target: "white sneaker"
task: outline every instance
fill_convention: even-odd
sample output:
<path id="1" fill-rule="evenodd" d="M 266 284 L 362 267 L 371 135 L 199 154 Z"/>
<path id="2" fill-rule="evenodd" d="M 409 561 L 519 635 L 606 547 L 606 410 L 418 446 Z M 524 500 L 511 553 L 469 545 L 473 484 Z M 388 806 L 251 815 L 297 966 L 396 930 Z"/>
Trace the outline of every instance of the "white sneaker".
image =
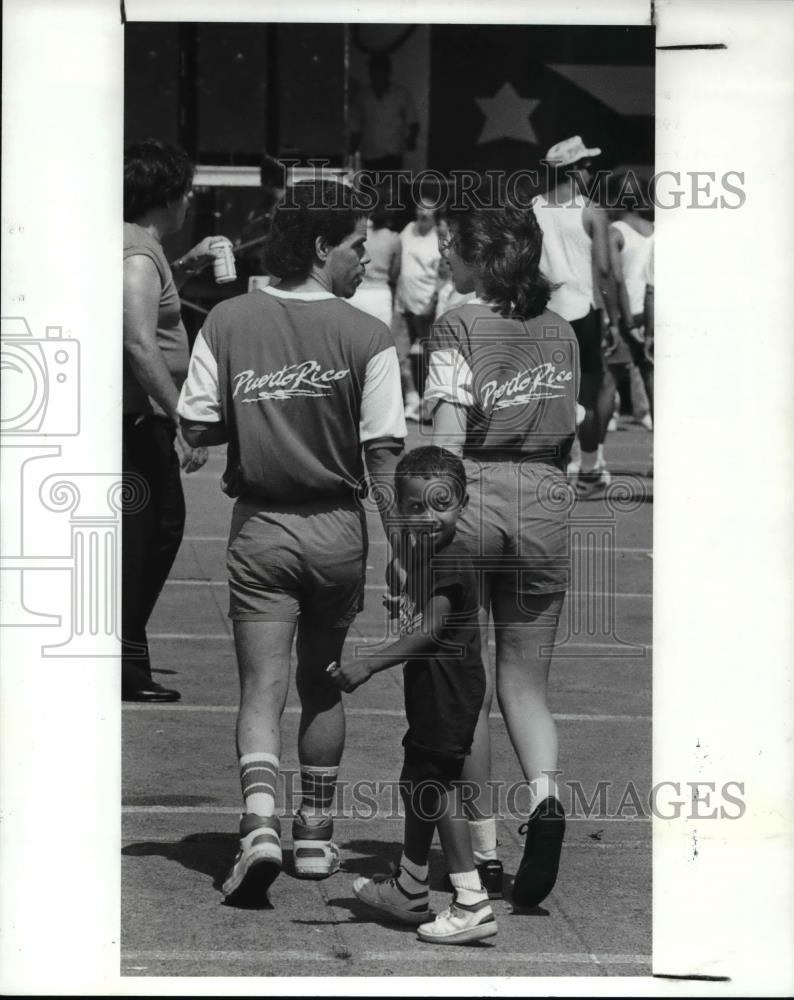
<path id="1" fill-rule="evenodd" d="M 300 811 L 294 818 L 292 827 L 294 870 L 295 877 L 310 879 L 325 879 L 340 870 L 340 857 L 338 848 L 331 838 L 333 833 L 333 821 L 329 819 L 321 825 L 310 825 L 306 823 Z"/>
<path id="2" fill-rule="evenodd" d="M 456 895 L 451 905 L 432 921 L 419 926 L 417 933 L 420 940 L 430 943 L 445 944 L 463 944 L 478 941 L 496 935 L 497 926 L 493 912 L 487 897 L 477 903 L 465 905 L 459 902 Z"/>
<path id="3" fill-rule="evenodd" d="M 352 887 L 354 893 L 358 899 L 379 912 L 386 915 L 399 922 L 416 926 L 429 919 L 431 915 L 429 907 L 429 894 L 427 884 L 418 893 L 409 893 L 400 886 L 396 876 L 381 875 L 370 879 L 362 877 L 355 880 Z"/>
<path id="4" fill-rule="evenodd" d="M 650 413 L 646 413 L 639 421 L 639 422 L 646 430 L 651 431 L 653 430 L 653 421 Z"/>
<path id="5" fill-rule="evenodd" d="M 607 428 L 608 432 L 615 432 L 618 426 L 617 415 L 613 414 L 608 423 Z"/>
<path id="6" fill-rule="evenodd" d="M 282 854 L 280 840 L 280 823 L 278 817 L 263 817 L 253 814 L 243 814 L 240 823 L 240 846 L 232 867 L 222 887 L 225 902 L 234 905 L 263 905 L 267 898 L 267 890 L 280 872 L 282 864 Z"/>

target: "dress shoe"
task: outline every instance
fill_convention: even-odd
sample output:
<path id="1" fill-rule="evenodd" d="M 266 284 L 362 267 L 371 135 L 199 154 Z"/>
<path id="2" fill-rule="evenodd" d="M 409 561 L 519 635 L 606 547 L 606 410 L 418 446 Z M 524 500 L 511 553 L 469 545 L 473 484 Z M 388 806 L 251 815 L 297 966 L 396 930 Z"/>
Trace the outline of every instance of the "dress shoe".
<path id="1" fill-rule="evenodd" d="M 144 683 L 135 687 L 122 687 L 122 701 L 127 702 L 160 703 L 167 703 L 179 701 L 181 696 L 178 691 L 165 688 L 153 680 L 149 680 Z"/>

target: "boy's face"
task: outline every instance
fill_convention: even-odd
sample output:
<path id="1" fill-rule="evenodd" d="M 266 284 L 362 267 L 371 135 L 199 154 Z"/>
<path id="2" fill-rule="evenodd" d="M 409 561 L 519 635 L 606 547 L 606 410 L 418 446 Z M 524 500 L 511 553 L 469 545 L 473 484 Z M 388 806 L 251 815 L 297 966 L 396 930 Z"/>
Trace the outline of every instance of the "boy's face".
<path id="1" fill-rule="evenodd" d="M 458 519 L 468 500 L 467 495 L 461 496 L 458 484 L 448 476 L 430 478 L 408 477 L 400 482 L 399 511 L 403 522 L 413 536 L 429 539 L 433 550 L 438 550 L 446 546 L 454 537 Z"/>

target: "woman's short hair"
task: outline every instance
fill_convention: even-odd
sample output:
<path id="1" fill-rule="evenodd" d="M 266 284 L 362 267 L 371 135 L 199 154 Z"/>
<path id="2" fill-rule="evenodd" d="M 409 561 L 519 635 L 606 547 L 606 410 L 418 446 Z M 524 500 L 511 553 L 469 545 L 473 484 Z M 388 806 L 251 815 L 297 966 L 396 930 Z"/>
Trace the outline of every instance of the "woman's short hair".
<path id="1" fill-rule="evenodd" d="M 355 194 L 351 188 L 335 181 L 308 181 L 296 184 L 286 190 L 284 199 L 274 213 L 272 226 L 264 252 L 265 267 L 269 273 L 280 279 L 302 279 L 308 277 L 315 260 L 315 244 L 318 236 L 331 246 L 337 246 L 354 231 L 357 223 L 366 213 L 358 206 Z"/>
<path id="2" fill-rule="evenodd" d="M 191 188 L 194 171 L 193 163 L 182 148 L 154 139 L 147 139 L 126 147 L 124 155 L 124 180 L 123 213 L 124 221 L 133 222 L 152 209 L 166 206 L 170 201 L 183 195 Z"/>
<path id="3" fill-rule="evenodd" d="M 448 219 L 457 251 L 466 264 L 475 271 L 482 284 L 485 298 L 497 306 L 501 315 L 529 319 L 541 314 L 548 303 L 553 287 L 540 271 L 542 231 L 532 209 L 505 202 L 496 207 L 469 207 L 461 212 L 451 211 Z"/>

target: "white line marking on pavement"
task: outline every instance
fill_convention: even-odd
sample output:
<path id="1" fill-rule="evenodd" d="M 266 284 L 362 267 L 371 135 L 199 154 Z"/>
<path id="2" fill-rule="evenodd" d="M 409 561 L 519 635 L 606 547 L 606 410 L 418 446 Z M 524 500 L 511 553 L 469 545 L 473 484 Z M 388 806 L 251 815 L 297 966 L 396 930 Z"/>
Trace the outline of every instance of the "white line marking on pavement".
<path id="1" fill-rule="evenodd" d="M 198 535 L 194 536 L 184 536 L 183 542 L 228 542 L 228 535 L 221 536 L 209 535 Z M 625 553 L 644 554 L 652 552 L 652 548 L 646 547 L 616 547 L 613 551 L 619 553 Z M 369 539 L 369 547 L 381 545 L 386 546 L 386 540 L 379 538 Z"/>
<path id="2" fill-rule="evenodd" d="M 292 962 L 352 962 L 352 964 L 389 962 L 410 963 L 423 963 L 432 955 L 433 961 L 460 964 L 462 960 L 459 953 L 450 954 L 422 949 L 408 948 L 402 951 L 357 951 L 350 958 L 307 950 L 297 951 L 250 950 L 140 951 L 122 952 L 121 962 L 165 962 L 169 961 L 186 962 L 258 961 L 276 964 Z M 650 966 L 652 960 L 650 955 L 580 953 L 495 952 L 491 954 L 477 954 L 473 949 L 465 955 L 465 963 L 498 964 L 504 962 L 529 964 L 602 965 Z M 317 920 L 318 929 L 330 921 Z M 350 920 L 350 925 L 356 925 L 358 921 Z"/>
<path id="3" fill-rule="evenodd" d="M 132 702 L 123 704 L 124 711 L 162 711 L 220 713 L 237 713 L 238 705 L 195 705 L 161 704 L 155 703 L 149 704 Z M 558 721 L 567 722 L 615 722 L 652 721 L 652 715 L 636 714 L 579 714 L 553 713 L 553 718 Z M 345 712 L 346 716 L 375 716 L 405 719 L 404 711 L 395 709 L 346 707 Z M 299 714 L 301 710 L 299 706 L 287 706 L 284 714 Z M 500 713 L 490 713 L 490 719 L 503 720 Z"/>
<path id="4" fill-rule="evenodd" d="M 166 581 L 166 585 L 174 586 L 213 587 L 228 587 L 228 580 L 207 580 L 174 578 Z M 651 599 L 654 595 L 650 593 L 628 593 L 616 592 L 612 594 L 605 592 L 592 592 L 588 591 L 585 596 L 592 598 L 612 597 L 626 599 Z M 366 591 L 381 591 L 385 593 L 385 586 L 380 584 L 365 584 Z"/>
<path id="5" fill-rule="evenodd" d="M 605 842 L 590 840 L 580 843 L 563 842 L 562 850 L 652 850 L 652 843 L 647 840 Z M 174 844 L 174 836 L 151 836 L 147 834 L 142 834 L 136 837 L 130 836 L 122 836 L 122 848 L 143 842 L 154 844 Z M 217 843 L 217 837 L 225 835 L 225 831 L 213 831 L 213 837 L 200 838 L 193 835 L 190 842 L 194 844 L 206 844 Z M 380 820 L 402 820 L 403 817 L 377 814 L 373 817 L 367 816 L 366 821 L 373 819 Z M 132 809 L 137 813 L 148 811 L 147 807 L 126 807 L 121 811 L 128 812 Z M 334 820 L 343 819 L 362 820 L 362 817 L 335 816 Z M 340 870 L 343 875 L 350 875 L 354 873 L 342 867 Z M 229 814 L 240 815 L 240 808 L 229 810 Z M 291 820 L 291 815 L 282 814 L 280 818 Z M 637 821 L 625 819 L 625 823 Z M 621 820 L 610 820 L 615 823 Z M 568 822 L 572 821 L 569 817 Z"/>
<path id="6" fill-rule="evenodd" d="M 240 817 L 241 807 L 202 805 L 184 806 L 152 805 L 122 805 L 121 810 L 123 815 L 145 814 L 229 815 Z M 363 814 L 343 813 L 334 813 L 333 818 L 340 821 L 348 820 L 357 822 L 386 821 L 404 821 L 404 816 L 396 811 L 374 812 L 367 810 Z M 616 823 L 650 823 L 650 817 L 639 816 L 627 817 L 599 817 L 596 821 L 591 817 L 570 816 L 565 818 L 567 823 L 581 821 L 601 824 Z M 280 818 L 286 821 L 292 819 L 292 814 L 279 813 Z"/>
<path id="7" fill-rule="evenodd" d="M 223 640 L 233 644 L 233 637 L 230 631 L 229 633 L 148 633 L 148 640 L 154 640 L 171 641 L 175 640 L 182 641 L 212 641 Z M 365 645 L 370 641 L 375 645 L 383 641 L 383 633 L 373 634 L 367 634 L 359 632 L 354 632 L 348 636 L 348 643 L 355 643 L 359 642 Z M 608 651 L 615 647 L 608 644 L 588 643 L 586 647 L 588 650 L 597 649 L 604 651 L 604 658 L 608 658 Z M 650 644 L 638 644 L 650 652 L 651 648 Z M 489 648 L 493 646 L 493 641 L 489 639 Z M 581 658 L 586 657 L 583 651 Z"/>

